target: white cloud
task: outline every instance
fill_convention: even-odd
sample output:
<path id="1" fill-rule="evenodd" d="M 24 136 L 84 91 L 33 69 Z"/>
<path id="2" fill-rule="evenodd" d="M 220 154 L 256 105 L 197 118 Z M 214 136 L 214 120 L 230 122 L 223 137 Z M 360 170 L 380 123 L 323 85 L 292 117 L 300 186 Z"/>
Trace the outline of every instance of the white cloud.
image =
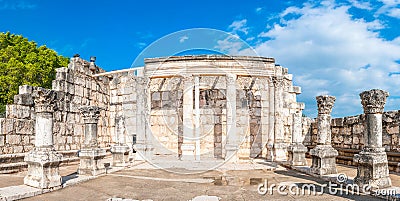
<path id="1" fill-rule="evenodd" d="M 229 25 L 228 29 L 229 29 L 234 33 L 242 32 L 243 33 L 247 35 L 248 33 L 249 28 L 248 28 L 246 24 L 247 22 L 247 20 L 245 19 L 241 20 L 235 21 L 230 25 Z"/>
<path id="2" fill-rule="evenodd" d="M 380 15 L 382 14 L 390 16 L 395 18 L 399 18 L 400 20 L 400 11 L 399 7 L 400 3 L 400 0 L 379 0 L 383 5 L 384 6 L 380 7 L 376 13 L 376 15 Z"/>
<path id="3" fill-rule="evenodd" d="M 264 8 L 259 7 L 255 9 L 256 14 L 257 13 L 261 13 L 263 9 Z"/>
<path id="4" fill-rule="evenodd" d="M 351 0 L 350 0 L 349 1 L 353 7 L 355 7 L 361 9 L 367 10 L 371 10 L 373 9 L 371 3 L 368 1 Z"/>
<path id="5" fill-rule="evenodd" d="M 0 10 L 29 10 L 34 9 L 38 6 L 35 4 L 31 3 L 27 1 L 21 0 L 0 0 Z"/>
<path id="6" fill-rule="evenodd" d="M 189 37 L 185 35 L 179 38 L 179 42 L 182 43 L 186 41 L 188 38 L 189 40 Z"/>
<path id="7" fill-rule="evenodd" d="M 299 17 L 280 21 L 264 32 L 259 34 L 259 37 L 266 37 L 254 48 L 260 56 L 274 57 L 277 62 L 289 68 L 289 72 L 293 74 L 295 84 L 301 86 L 303 93 L 298 97 L 299 101 L 307 102 L 305 113 L 316 117 L 316 105 L 315 96 L 325 92 L 338 97 L 333 112 L 334 116 L 354 115 L 362 112 L 359 96 L 360 92 L 374 88 L 379 88 L 389 91 L 392 96 L 400 96 L 400 79 L 388 74 L 392 72 L 400 72 L 400 65 L 395 61 L 400 59 L 400 37 L 390 41 L 380 38 L 378 30 L 383 27 L 379 21 L 368 21 L 361 19 L 353 19 L 348 6 L 335 5 L 330 1 L 319 6 L 306 4 L 302 7 L 290 7 L 281 13 L 281 19 L 290 14 L 295 14 Z M 395 102 L 389 100 L 386 109 L 400 109 Z"/>

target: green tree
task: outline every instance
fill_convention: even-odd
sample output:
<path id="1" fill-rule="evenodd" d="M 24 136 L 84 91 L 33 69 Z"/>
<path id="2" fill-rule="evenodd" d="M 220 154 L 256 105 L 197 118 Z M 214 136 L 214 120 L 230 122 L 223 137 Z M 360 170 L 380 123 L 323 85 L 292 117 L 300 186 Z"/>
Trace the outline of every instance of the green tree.
<path id="1" fill-rule="evenodd" d="M 39 86 L 47 88 L 51 88 L 52 80 L 55 79 L 55 69 L 61 67 L 67 66 L 68 62 L 68 58 L 58 55 L 54 50 L 50 49 L 43 45 L 39 47 L 34 41 L 28 41 L 28 39 L 20 35 L 11 34 L 8 32 L 6 33 L 0 33 L 0 110 L 4 109 L 4 105 L 12 103 L 14 95 L 18 94 L 18 87 L 25 84 L 33 86 Z"/>

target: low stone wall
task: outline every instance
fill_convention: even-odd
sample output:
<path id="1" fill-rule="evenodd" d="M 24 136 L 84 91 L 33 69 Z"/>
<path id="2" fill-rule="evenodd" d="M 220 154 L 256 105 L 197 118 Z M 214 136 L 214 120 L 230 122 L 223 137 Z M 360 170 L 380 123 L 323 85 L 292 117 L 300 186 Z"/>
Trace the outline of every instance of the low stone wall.
<path id="1" fill-rule="evenodd" d="M 339 151 L 339 155 L 337 158 L 337 163 L 349 165 L 356 165 L 353 161 L 353 155 L 358 153 L 363 148 L 365 143 L 364 140 L 365 116 L 363 113 L 362 115 L 351 116 L 340 118 L 331 119 L 332 142 L 332 146 Z M 400 172 L 398 166 L 400 163 L 400 145 L 399 140 L 400 134 L 399 130 L 400 116 L 400 111 L 387 111 L 383 113 L 382 124 L 382 142 L 388 156 L 389 164 L 389 169 L 392 171 Z M 310 149 L 316 145 L 317 135 L 317 125 L 315 120 L 307 120 L 311 122 L 310 126 L 304 140 L 304 144 Z"/>

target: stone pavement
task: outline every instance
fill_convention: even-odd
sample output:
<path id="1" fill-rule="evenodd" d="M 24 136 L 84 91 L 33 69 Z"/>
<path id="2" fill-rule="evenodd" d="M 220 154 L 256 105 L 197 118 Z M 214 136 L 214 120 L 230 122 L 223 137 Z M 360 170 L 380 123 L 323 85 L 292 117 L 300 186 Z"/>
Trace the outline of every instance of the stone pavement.
<path id="1" fill-rule="evenodd" d="M 305 174 L 266 162 L 256 160 L 250 163 L 242 164 L 226 164 L 212 170 L 188 174 L 189 172 L 182 174 L 182 168 L 179 167 L 179 162 L 176 163 L 178 167 L 170 167 L 165 170 L 160 169 L 143 162 L 135 164 L 134 166 L 86 181 L 73 183 L 62 189 L 48 193 L 25 199 L 33 201 L 46 200 L 46 201 L 73 200 L 106 200 L 112 198 L 121 198 L 143 200 L 203 200 L 200 196 L 215 196 L 225 200 L 323 200 L 379 200 L 378 198 L 367 195 L 330 195 L 325 189 L 322 195 L 312 195 L 321 191 L 320 186 L 327 183 L 325 181 Z M 268 186 L 277 185 L 286 185 L 295 184 L 298 186 L 303 186 L 307 184 L 315 184 L 317 188 L 311 191 L 311 195 L 284 195 L 279 194 L 276 188 L 269 188 L 267 193 L 264 195 L 259 194 L 257 190 L 260 183 L 264 183 L 266 179 Z M 12 186 L 22 184 L 22 180 L 25 173 L 5 175 L 0 175 L 0 187 Z M 76 172 L 78 165 L 60 167 L 61 176 L 72 175 Z M 350 177 L 354 177 L 356 173 L 356 168 L 338 165 L 339 172 L 344 173 Z M 390 174 L 394 186 L 400 186 L 400 176 L 396 174 Z M 284 192 L 289 193 L 286 188 Z M 200 170 L 201 165 L 197 165 Z"/>

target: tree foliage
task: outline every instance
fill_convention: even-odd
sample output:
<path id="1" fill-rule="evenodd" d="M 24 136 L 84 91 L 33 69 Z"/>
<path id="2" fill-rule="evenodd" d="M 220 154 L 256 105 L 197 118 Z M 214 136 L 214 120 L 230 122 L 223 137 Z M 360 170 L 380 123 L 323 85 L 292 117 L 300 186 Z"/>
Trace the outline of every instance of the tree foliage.
<path id="1" fill-rule="evenodd" d="M 13 98 L 18 92 L 18 87 L 21 85 L 39 86 L 47 88 L 51 88 L 51 84 L 56 74 L 55 69 L 60 67 L 67 66 L 68 62 L 68 58 L 58 55 L 54 50 L 50 49 L 43 45 L 39 47 L 34 41 L 28 41 L 28 39 L 20 35 L 11 34 L 8 32 L 6 33 L 0 33 L 0 105 L 8 104 L 13 102 Z"/>

